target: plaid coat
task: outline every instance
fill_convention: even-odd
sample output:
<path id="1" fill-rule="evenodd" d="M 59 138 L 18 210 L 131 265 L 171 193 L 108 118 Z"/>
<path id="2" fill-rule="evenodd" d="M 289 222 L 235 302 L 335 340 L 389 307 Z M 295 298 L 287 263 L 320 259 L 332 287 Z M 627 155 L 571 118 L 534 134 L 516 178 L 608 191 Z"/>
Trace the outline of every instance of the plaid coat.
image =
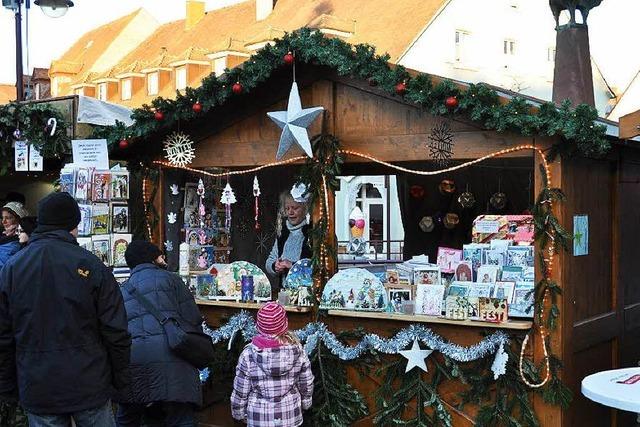
<path id="1" fill-rule="evenodd" d="M 274 348 L 261 349 L 250 343 L 243 351 L 238 362 L 231 400 L 232 416 L 236 419 L 246 421 L 249 427 L 264 427 L 268 426 L 289 427 L 296 427 L 303 423 L 302 411 L 311 407 L 313 390 L 313 376 L 308 357 L 300 345 L 287 345 Z"/>

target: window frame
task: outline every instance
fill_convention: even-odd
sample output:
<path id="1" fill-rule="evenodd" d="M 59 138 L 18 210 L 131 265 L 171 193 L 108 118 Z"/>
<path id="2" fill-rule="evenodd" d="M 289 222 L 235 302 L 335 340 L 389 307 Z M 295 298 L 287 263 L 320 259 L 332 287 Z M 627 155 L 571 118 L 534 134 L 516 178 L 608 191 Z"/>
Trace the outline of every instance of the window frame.
<path id="1" fill-rule="evenodd" d="M 184 90 L 188 86 L 188 82 L 187 67 L 185 66 L 180 66 L 175 69 L 175 84 L 176 90 Z M 184 76 L 184 79 L 182 79 L 182 76 Z"/>
<path id="2" fill-rule="evenodd" d="M 159 73 L 158 71 L 154 71 L 147 74 L 147 94 L 150 96 L 158 95 L 159 89 Z"/>
<path id="3" fill-rule="evenodd" d="M 132 97 L 132 79 L 130 78 L 126 78 L 121 80 L 121 100 L 126 101 L 131 99 Z"/>

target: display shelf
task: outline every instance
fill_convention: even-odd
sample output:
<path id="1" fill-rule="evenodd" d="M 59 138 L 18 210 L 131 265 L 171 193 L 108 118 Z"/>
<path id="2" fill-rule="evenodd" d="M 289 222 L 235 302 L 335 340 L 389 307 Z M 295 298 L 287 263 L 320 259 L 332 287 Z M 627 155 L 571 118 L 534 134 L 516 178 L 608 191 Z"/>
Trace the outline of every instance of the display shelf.
<path id="1" fill-rule="evenodd" d="M 196 299 L 197 306 L 198 305 L 214 306 L 223 307 L 236 308 L 241 309 L 258 310 L 264 303 L 250 302 L 240 302 L 224 300 L 218 300 L 220 301 L 212 300 L 208 300 Z M 288 312 L 307 313 L 312 312 L 312 307 L 308 306 L 285 306 L 285 310 Z"/>
<path id="2" fill-rule="evenodd" d="M 501 323 L 495 323 L 472 320 L 455 320 L 438 317 L 422 315 L 413 315 L 379 312 L 354 311 L 340 310 L 328 310 L 328 314 L 333 316 L 359 318 L 364 318 L 386 320 L 395 320 L 399 321 L 450 325 L 500 329 L 523 330 L 528 330 L 533 326 L 533 321 L 521 320 L 511 320 Z"/>

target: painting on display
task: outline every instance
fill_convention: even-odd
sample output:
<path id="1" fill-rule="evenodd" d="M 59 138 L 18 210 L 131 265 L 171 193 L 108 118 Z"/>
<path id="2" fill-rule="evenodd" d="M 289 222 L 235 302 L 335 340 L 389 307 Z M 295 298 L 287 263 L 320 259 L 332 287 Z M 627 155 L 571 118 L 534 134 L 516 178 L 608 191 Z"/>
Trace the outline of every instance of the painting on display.
<path id="1" fill-rule="evenodd" d="M 222 269 L 219 273 L 217 279 L 217 293 L 218 297 L 225 297 L 235 299 L 240 299 L 242 286 L 241 282 L 242 276 L 253 276 L 253 281 L 254 289 L 253 294 L 256 300 L 267 300 L 271 298 L 271 285 L 265 273 L 260 268 L 255 265 L 245 261 L 235 261 Z"/>
<path id="2" fill-rule="evenodd" d="M 328 281 L 323 291 L 320 304 L 320 308 L 331 309 L 344 309 L 378 311 L 383 311 L 387 304 L 388 297 L 383 285 L 379 278 L 372 273 L 366 270 L 358 268 L 342 269 Z"/>
<path id="3" fill-rule="evenodd" d="M 283 284 L 284 287 L 289 296 L 290 303 L 296 305 L 308 306 L 313 305 L 312 291 L 313 281 L 313 270 L 311 260 L 306 258 L 304 258 L 294 263 L 286 277 Z"/>

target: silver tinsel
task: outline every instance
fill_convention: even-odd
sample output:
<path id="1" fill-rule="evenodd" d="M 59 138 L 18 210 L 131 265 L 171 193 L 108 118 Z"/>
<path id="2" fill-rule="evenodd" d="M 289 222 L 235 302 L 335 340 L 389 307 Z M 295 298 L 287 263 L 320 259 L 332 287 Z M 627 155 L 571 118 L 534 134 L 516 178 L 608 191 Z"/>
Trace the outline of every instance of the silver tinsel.
<path id="1" fill-rule="evenodd" d="M 390 338 L 384 338 L 372 333 L 365 335 L 361 341 L 353 346 L 343 344 L 327 327 L 324 323 L 316 322 L 294 332 L 303 344 L 306 352 L 311 355 L 321 341 L 335 355 L 343 360 L 352 360 L 360 357 L 363 353 L 373 350 L 387 354 L 398 354 L 416 339 L 429 348 L 438 352 L 458 362 L 468 362 L 495 355 L 502 348 L 509 343 L 509 338 L 504 332 L 498 331 L 486 337 L 477 344 L 467 347 L 445 341 L 442 337 L 420 324 L 413 324 L 403 329 Z M 237 332 L 241 332 L 245 342 L 249 341 L 258 333 L 254 319 L 244 310 L 230 318 L 228 323 L 215 331 L 203 324 L 204 330 L 210 336 L 215 344 L 225 340 L 232 340 Z"/>

